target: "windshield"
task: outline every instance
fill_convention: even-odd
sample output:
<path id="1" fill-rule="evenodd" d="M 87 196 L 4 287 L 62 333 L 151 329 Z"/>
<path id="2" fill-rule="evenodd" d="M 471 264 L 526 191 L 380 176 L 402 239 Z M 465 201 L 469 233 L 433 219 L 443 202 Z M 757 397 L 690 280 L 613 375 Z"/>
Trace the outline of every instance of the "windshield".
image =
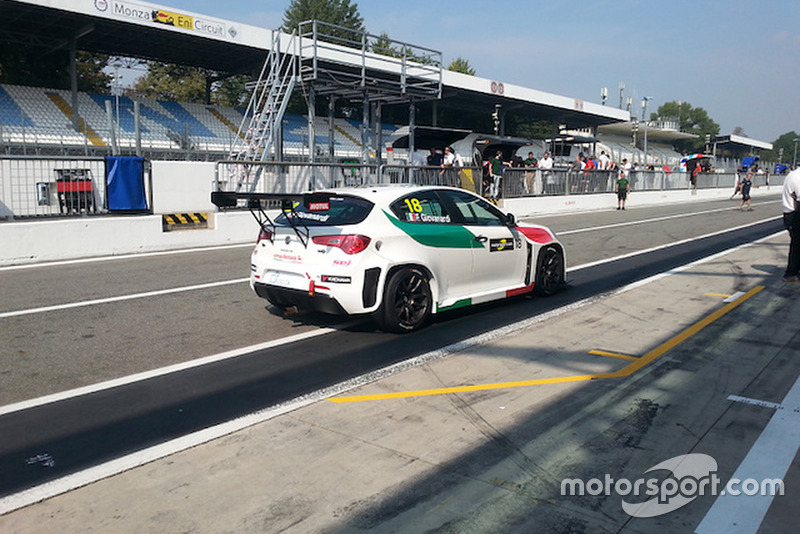
<path id="1" fill-rule="evenodd" d="M 358 224 L 366 218 L 374 206 L 372 202 L 358 197 L 346 196 L 331 196 L 328 202 L 297 203 L 294 207 L 294 211 L 292 215 L 296 219 L 296 223 L 301 223 L 306 226 L 337 226 Z M 284 212 L 275 219 L 275 226 L 292 226 L 287 218 L 288 213 Z"/>

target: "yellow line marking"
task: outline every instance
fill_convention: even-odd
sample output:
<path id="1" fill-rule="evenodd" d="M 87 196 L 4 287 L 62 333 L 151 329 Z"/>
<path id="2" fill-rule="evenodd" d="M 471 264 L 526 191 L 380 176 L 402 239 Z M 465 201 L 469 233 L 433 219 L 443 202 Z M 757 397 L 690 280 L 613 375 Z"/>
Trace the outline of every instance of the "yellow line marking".
<path id="1" fill-rule="evenodd" d="M 639 359 L 636 357 L 621 354 L 598 350 L 589 350 L 589 354 L 604 356 L 634 361 Z"/>
<path id="2" fill-rule="evenodd" d="M 95 146 L 107 146 L 96 132 L 86 123 L 84 119 L 79 117 L 78 122 L 79 131 L 84 134 L 89 141 Z M 46 93 L 46 95 L 59 109 L 66 117 L 72 120 L 73 116 L 73 111 L 70 105 L 57 93 Z"/>
<path id="3" fill-rule="evenodd" d="M 627 377 L 639 370 L 676 346 L 702 330 L 762 290 L 765 286 L 757 286 L 751 290 L 683 331 L 658 347 L 619 370 L 614 372 L 550 378 L 522 381 L 461 386 L 422 390 L 379 394 L 334 397 L 326 400 L 337 403 L 343 403 L 405 398 L 502 389 L 540 385 L 557 384 L 598 379 Z"/>
<path id="4" fill-rule="evenodd" d="M 721 297 L 728 298 L 732 296 L 730 294 L 710 293 L 706 293 L 703 295 L 708 296 Z"/>
<path id="5" fill-rule="evenodd" d="M 205 108 L 214 116 L 234 133 L 243 139 L 246 137 L 243 133 L 239 133 L 237 126 L 232 123 L 217 110 L 210 107 Z"/>

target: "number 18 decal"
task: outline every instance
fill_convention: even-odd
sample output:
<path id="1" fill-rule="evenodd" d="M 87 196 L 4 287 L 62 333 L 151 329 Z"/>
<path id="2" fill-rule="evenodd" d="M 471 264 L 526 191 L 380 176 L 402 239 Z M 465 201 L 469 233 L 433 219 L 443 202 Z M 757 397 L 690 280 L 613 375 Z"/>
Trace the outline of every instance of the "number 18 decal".
<path id="1" fill-rule="evenodd" d="M 417 198 L 408 199 L 408 197 L 405 202 L 410 212 L 422 213 L 422 206 Z"/>

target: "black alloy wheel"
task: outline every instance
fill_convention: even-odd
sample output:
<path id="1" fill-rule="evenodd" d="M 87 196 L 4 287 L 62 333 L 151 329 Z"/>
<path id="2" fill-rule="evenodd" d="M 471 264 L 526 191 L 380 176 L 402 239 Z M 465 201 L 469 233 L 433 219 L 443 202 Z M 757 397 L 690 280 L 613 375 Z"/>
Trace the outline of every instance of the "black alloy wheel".
<path id="1" fill-rule="evenodd" d="M 538 256 L 534 290 L 535 294 L 541 296 L 549 296 L 556 293 L 564 282 L 563 275 L 564 270 L 563 265 L 563 257 L 559 250 L 554 247 L 545 247 L 540 252 Z"/>
<path id="2" fill-rule="evenodd" d="M 394 272 L 389 279 L 386 285 L 383 302 L 375 317 L 380 327 L 387 331 L 399 333 L 412 332 L 422 327 L 427 321 L 431 314 L 432 304 L 432 295 L 427 275 L 420 268 L 406 267 Z"/>

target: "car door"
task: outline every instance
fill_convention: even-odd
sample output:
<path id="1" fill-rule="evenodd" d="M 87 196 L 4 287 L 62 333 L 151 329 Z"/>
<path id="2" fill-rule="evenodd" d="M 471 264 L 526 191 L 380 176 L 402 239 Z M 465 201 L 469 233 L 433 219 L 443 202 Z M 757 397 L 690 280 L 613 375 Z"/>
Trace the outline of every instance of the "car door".
<path id="1" fill-rule="evenodd" d="M 392 223 L 413 240 L 414 245 L 403 252 L 402 257 L 392 258 L 398 263 L 415 263 L 423 265 L 431 271 L 438 290 L 437 304 L 439 308 L 448 307 L 470 294 L 473 256 L 472 249 L 481 246 L 450 212 L 434 189 L 415 191 L 399 198 L 390 205 L 394 217 Z"/>
<path id="2" fill-rule="evenodd" d="M 527 266 L 528 251 L 525 243 L 517 229 L 506 226 L 504 214 L 485 200 L 465 192 L 447 190 L 442 192 L 453 206 L 450 210 L 457 211 L 463 222 L 464 227 L 474 234 L 476 239 L 483 246 L 473 249 L 471 289 L 473 295 L 487 294 L 501 289 L 506 290 L 524 285 Z"/>

